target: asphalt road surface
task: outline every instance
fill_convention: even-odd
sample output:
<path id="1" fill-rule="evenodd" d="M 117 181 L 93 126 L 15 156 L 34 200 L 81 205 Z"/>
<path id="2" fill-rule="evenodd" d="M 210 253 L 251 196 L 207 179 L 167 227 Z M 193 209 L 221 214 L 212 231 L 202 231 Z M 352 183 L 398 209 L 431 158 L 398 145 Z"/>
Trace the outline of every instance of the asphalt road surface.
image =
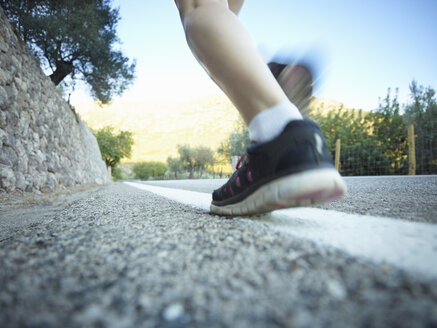
<path id="1" fill-rule="evenodd" d="M 313 206 L 319 208 L 337 210 L 342 212 L 382 216 L 405 219 L 412 221 L 437 223 L 437 175 L 432 176 L 393 176 L 371 177 L 344 177 L 348 188 L 348 194 L 340 200 L 325 205 Z M 147 184 L 180 189 L 209 193 L 223 184 L 228 180 L 222 179 L 215 180 L 183 180 L 161 181 L 153 181 L 141 182 Z"/>
<path id="2" fill-rule="evenodd" d="M 119 183 L 68 195 L 1 195 L 0 220 L 2 234 L 0 240 L 0 327 L 393 327 L 437 327 L 437 279 L 394 266 L 389 263 L 372 261 L 329 246 L 319 244 L 277 230 L 262 220 L 242 218 L 229 218 L 211 215 L 206 211 Z M 338 211 L 395 217 L 404 220 L 435 222 L 436 194 L 436 177 L 390 178 L 347 178 L 350 193 L 347 198 L 331 205 Z M 196 191 L 208 192 L 222 182 L 215 181 L 208 187 L 196 181 Z"/>

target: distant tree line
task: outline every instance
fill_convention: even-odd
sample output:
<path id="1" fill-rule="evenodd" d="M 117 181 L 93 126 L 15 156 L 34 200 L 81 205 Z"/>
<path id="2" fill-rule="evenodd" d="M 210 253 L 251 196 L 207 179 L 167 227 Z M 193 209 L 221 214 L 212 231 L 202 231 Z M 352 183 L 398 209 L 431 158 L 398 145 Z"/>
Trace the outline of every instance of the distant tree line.
<path id="1" fill-rule="evenodd" d="M 194 178 L 196 173 L 199 178 L 202 178 L 203 174 L 206 172 L 212 171 L 212 169 L 216 161 L 213 150 L 208 147 L 204 146 L 191 147 L 190 145 L 178 145 L 177 147 L 178 157 L 168 157 L 167 161 L 168 167 L 169 172 L 174 175 L 174 178 L 178 179 L 178 174 L 182 174 L 184 172 L 188 172 L 188 178 L 190 179 Z"/>
<path id="2" fill-rule="evenodd" d="M 390 88 L 385 99 L 380 100 L 378 108 L 372 112 L 349 110 L 342 107 L 328 112 L 316 111 L 312 116 L 319 124 L 327 140 L 331 153 L 335 154 L 336 139 L 341 139 L 340 170 L 343 175 L 397 175 L 408 174 L 408 154 L 407 129 L 409 124 L 413 124 L 415 128 L 416 162 L 416 174 L 437 174 L 437 104 L 434 90 L 430 87 L 426 88 L 413 81 L 410 85 L 410 100 L 407 104 L 399 105 L 397 91 L 392 97 Z"/>
<path id="3" fill-rule="evenodd" d="M 340 172 L 344 175 L 356 176 L 369 175 L 399 175 L 408 174 L 408 151 L 407 128 L 410 123 L 415 126 L 416 174 L 437 174 L 437 102 L 435 92 L 430 86 L 426 88 L 413 81 L 410 85 L 410 101 L 406 104 L 399 104 L 397 89 L 393 95 L 389 88 L 385 98 L 381 99 L 376 110 L 369 112 L 341 107 L 325 111 L 323 106 L 312 111 L 310 115 L 320 126 L 325 136 L 329 148 L 334 157 L 336 149 L 336 141 L 341 140 L 340 164 Z M 138 179 L 163 178 L 195 178 L 223 176 L 222 169 L 217 169 L 225 164 L 229 165 L 231 157 L 241 155 L 250 142 L 247 128 L 242 121 L 238 121 L 233 130 L 215 151 L 204 146 L 177 145 L 177 156 L 167 158 L 166 163 L 152 162 L 136 163 L 133 169 L 134 177 Z M 133 141 L 130 132 L 122 131 L 116 134 L 110 126 L 95 132 L 103 157 L 107 165 L 117 174 L 117 165 L 123 157 L 129 157 Z"/>
<path id="4" fill-rule="evenodd" d="M 168 157 L 167 163 L 154 161 L 150 161 L 135 163 L 132 168 L 133 178 L 145 180 L 152 178 L 173 178 L 177 179 L 182 176 L 191 179 L 195 177 L 202 178 L 206 172 L 215 175 L 214 168 L 214 164 L 219 163 L 224 160 L 216 157 L 212 149 L 204 146 L 191 147 L 190 145 L 177 145 L 178 156 L 174 157 Z M 98 143 L 102 158 L 108 168 L 111 168 L 111 173 L 115 181 L 124 177 L 118 165 L 123 158 L 130 158 L 134 142 L 132 133 L 128 131 L 117 131 L 111 126 L 107 126 L 100 129 L 93 131 Z"/>
<path id="5" fill-rule="evenodd" d="M 393 96 L 389 88 L 385 98 L 381 99 L 377 109 L 371 112 L 349 109 L 342 107 L 326 110 L 322 107 L 311 110 L 310 118 L 316 121 L 320 126 L 332 154 L 335 155 L 336 144 L 337 138 L 341 141 L 340 164 L 340 170 L 343 175 L 359 176 L 364 175 L 396 175 L 408 174 L 408 155 L 407 128 L 409 124 L 413 124 L 415 128 L 416 166 L 416 174 L 437 174 L 437 104 L 435 92 L 430 86 L 426 88 L 413 81 L 410 85 L 410 101 L 406 104 L 401 105 L 398 100 L 398 93 L 396 89 Z M 247 127 L 240 121 L 235 128 L 216 151 L 228 158 L 241 154 L 250 142 Z"/>

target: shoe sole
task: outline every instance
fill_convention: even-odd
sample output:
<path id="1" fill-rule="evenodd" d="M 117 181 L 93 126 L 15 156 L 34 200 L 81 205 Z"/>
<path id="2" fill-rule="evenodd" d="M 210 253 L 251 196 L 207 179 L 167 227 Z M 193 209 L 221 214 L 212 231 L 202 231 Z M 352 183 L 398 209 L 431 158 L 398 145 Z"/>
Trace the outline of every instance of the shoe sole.
<path id="1" fill-rule="evenodd" d="M 215 214 L 230 216 L 255 215 L 269 212 L 280 209 L 302 206 L 306 206 L 330 201 L 342 197 L 346 192 L 346 185 L 337 170 L 329 168 L 325 169 L 316 169 L 291 175 L 274 180 L 258 189 L 250 195 L 240 202 L 223 206 L 219 206 L 211 204 L 210 211 Z"/>

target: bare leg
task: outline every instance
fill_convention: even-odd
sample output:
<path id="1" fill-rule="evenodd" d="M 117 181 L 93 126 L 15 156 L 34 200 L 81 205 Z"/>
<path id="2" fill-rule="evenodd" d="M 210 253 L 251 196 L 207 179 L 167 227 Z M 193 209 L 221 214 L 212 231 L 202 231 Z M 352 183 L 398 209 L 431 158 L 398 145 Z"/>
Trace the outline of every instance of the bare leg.
<path id="1" fill-rule="evenodd" d="M 175 0 L 180 12 L 188 43 L 194 55 L 212 78 L 221 88 L 234 104 L 247 124 L 258 114 L 267 109 L 279 104 L 293 107 L 270 71 L 245 28 L 241 24 L 236 15 L 230 10 L 227 0 Z M 237 13 L 242 4 L 242 1 L 231 1 L 232 7 Z"/>
<path id="2" fill-rule="evenodd" d="M 209 74 L 236 106 L 248 126 L 251 140 L 256 142 L 247 149 L 235 172 L 226 184 L 212 193 L 211 212 L 224 215 L 237 215 L 258 214 L 280 208 L 305 205 L 328 200 L 343 194 L 346 188 L 330 159 L 329 151 L 317 124 L 304 120 L 296 107 L 290 102 L 263 59 L 249 35 L 240 23 L 236 15 L 244 2 L 239 0 L 183 0 L 175 0 L 180 12 L 188 43 L 193 53 Z"/>

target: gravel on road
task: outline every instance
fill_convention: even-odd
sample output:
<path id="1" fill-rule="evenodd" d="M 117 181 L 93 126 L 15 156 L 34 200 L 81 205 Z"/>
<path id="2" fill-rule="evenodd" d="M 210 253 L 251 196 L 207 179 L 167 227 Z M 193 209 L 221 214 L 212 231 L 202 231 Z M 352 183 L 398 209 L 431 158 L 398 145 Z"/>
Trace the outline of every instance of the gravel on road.
<path id="1" fill-rule="evenodd" d="M 417 222 L 437 223 L 437 175 L 419 176 L 376 176 L 354 177 L 344 177 L 348 189 L 347 193 L 343 198 L 324 204 L 310 206 L 330 210 L 335 210 L 347 213 L 377 216 L 381 216 Z M 228 179 L 199 179 L 197 180 L 167 180 L 145 181 L 133 181 L 141 183 L 171 188 L 182 189 L 207 193 L 211 193 L 214 189 L 218 188 L 225 183 Z"/>
<path id="2" fill-rule="evenodd" d="M 326 248 L 276 232 L 263 223 L 245 219 L 214 216 L 120 183 L 110 185 L 64 198 L 61 203 L 41 205 L 35 214 L 41 219 L 36 223 L 22 227 L 0 242 L 0 327 L 278 327 L 437 327 L 437 282 L 417 277 L 383 263 L 378 264 L 351 257 L 334 249 Z"/>

